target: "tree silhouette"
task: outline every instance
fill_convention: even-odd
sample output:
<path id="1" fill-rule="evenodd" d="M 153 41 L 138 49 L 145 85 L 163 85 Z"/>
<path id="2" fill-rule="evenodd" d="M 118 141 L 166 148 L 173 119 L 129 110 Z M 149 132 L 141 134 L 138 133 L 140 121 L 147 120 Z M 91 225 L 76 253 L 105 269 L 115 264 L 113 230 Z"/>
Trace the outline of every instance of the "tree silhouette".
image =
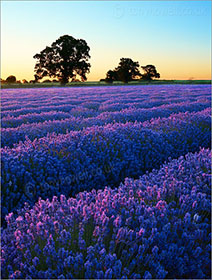
<path id="1" fill-rule="evenodd" d="M 16 81 L 16 77 L 12 75 L 8 76 L 6 79 L 6 83 L 15 83 Z"/>
<path id="2" fill-rule="evenodd" d="M 142 75 L 142 79 L 147 80 L 152 80 L 152 78 L 160 78 L 160 74 L 157 71 L 155 66 L 153 65 L 147 65 L 145 66 L 141 66 L 142 70 L 143 68 L 144 74 Z"/>
<path id="3" fill-rule="evenodd" d="M 109 83 L 113 83 L 113 81 L 117 80 L 117 72 L 115 71 L 110 70 L 106 73 L 106 77 L 105 82 Z"/>
<path id="4" fill-rule="evenodd" d="M 141 74 L 138 68 L 139 68 L 139 64 L 138 62 L 134 62 L 132 59 L 128 58 L 121 58 L 119 63 L 118 67 L 115 68 L 115 72 L 117 72 L 118 81 L 119 80 L 125 82 L 123 83 L 128 83 L 128 82 L 133 80 L 137 78 L 135 77 L 140 77 L 141 75 Z"/>
<path id="5" fill-rule="evenodd" d="M 111 83 L 114 81 L 121 81 L 125 83 L 127 83 L 139 77 L 140 79 L 141 75 L 141 74 L 138 68 L 139 68 L 139 64 L 138 62 L 134 62 L 132 59 L 128 58 L 121 58 L 118 66 L 114 70 L 110 70 L 106 73 L 106 77 L 105 81 L 109 83 Z"/>
<path id="6" fill-rule="evenodd" d="M 81 39 L 76 39 L 68 35 L 64 35 L 52 43 L 51 47 L 47 47 L 39 53 L 32 57 L 38 60 L 35 66 L 35 80 L 37 81 L 41 79 L 46 76 L 56 78 L 62 83 L 60 84 L 66 84 L 70 78 L 74 78 L 78 75 L 80 76 L 82 81 L 86 81 L 86 74 L 89 73 L 90 65 L 87 61 L 90 57 L 89 53 L 90 49 L 87 44 L 85 40 Z"/>

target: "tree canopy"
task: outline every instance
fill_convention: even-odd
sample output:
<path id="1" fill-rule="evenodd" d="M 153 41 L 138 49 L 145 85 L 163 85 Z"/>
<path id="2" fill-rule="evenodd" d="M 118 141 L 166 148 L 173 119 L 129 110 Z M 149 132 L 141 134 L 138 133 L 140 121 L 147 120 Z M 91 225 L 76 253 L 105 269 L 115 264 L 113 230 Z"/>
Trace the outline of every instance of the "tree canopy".
<path id="1" fill-rule="evenodd" d="M 118 67 L 115 68 L 115 72 L 117 73 L 117 77 L 119 81 L 123 81 L 124 83 L 128 83 L 128 82 L 133 80 L 141 76 L 140 72 L 138 68 L 139 68 L 139 64 L 138 62 L 134 62 L 132 59 L 128 58 L 121 58 L 119 63 Z"/>
<path id="2" fill-rule="evenodd" d="M 112 70 L 110 70 L 106 73 L 106 77 L 105 81 L 108 83 L 114 83 L 112 82 L 117 80 L 117 72 Z"/>
<path id="3" fill-rule="evenodd" d="M 33 58 L 37 59 L 35 67 L 35 81 L 38 81 L 45 77 L 56 78 L 63 84 L 66 84 L 70 78 L 74 80 L 78 74 L 84 82 L 86 79 L 86 75 L 90 70 L 90 64 L 88 61 L 90 57 L 89 53 L 90 49 L 85 40 L 81 39 L 76 39 L 69 35 L 65 35 L 57 39 L 49 48 L 48 46 L 43 50 L 39 53 L 35 54 Z"/>
<path id="4" fill-rule="evenodd" d="M 147 80 L 152 80 L 152 78 L 160 78 L 160 74 L 157 71 L 155 66 L 153 65 L 147 65 L 145 66 L 141 66 L 142 70 L 143 68 L 144 74 L 142 75 L 142 79 Z"/>
<path id="5" fill-rule="evenodd" d="M 139 62 L 134 62 L 132 59 L 128 58 L 121 58 L 118 66 L 113 70 L 109 70 L 106 74 L 105 82 L 109 83 L 113 83 L 113 81 L 121 81 L 125 83 L 127 83 L 131 81 L 140 80 L 152 80 L 152 78 L 160 78 L 160 74 L 157 71 L 155 66 L 151 65 L 141 66 L 145 74 L 141 74 L 139 70 Z"/>
<path id="6" fill-rule="evenodd" d="M 11 75 L 6 78 L 6 83 L 16 83 L 16 77 L 13 75 Z"/>
<path id="7" fill-rule="evenodd" d="M 141 74 L 138 68 L 139 68 L 139 64 L 138 62 L 134 62 L 132 59 L 128 58 L 121 58 L 119 64 L 114 70 L 109 70 L 106 74 L 105 82 L 111 83 L 114 81 L 121 81 L 125 83 L 127 83 L 139 77 L 141 77 Z"/>

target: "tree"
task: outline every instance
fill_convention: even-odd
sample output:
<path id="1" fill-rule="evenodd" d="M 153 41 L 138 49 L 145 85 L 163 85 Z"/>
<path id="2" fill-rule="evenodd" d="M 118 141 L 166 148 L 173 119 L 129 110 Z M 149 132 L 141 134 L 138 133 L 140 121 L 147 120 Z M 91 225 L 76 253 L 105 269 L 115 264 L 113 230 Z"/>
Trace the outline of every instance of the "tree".
<path id="1" fill-rule="evenodd" d="M 139 68 L 139 64 L 138 62 L 134 62 L 132 59 L 128 58 L 121 58 L 119 63 L 118 67 L 115 68 L 115 72 L 117 73 L 117 79 L 124 82 L 124 83 L 128 83 L 128 82 L 133 80 L 137 78 L 137 77 L 141 77 L 141 74 L 138 68 Z"/>
<path id="2" fill-rule="evenodd" d="M 73 77 L 71 81 L 72 82 L 82 82 L 80 80 L 75 77 Z"/>
<path id="3" fill-rule="evenodd" d="M 113 81 L 117 80 L 117 72 L 115 71 L 109 70 L 106 74 L 105 82 L 108 83 L 113 83 Z"/>
<path id="4" fill-rule="evenodd" d="M 25 79 L 23 79 L 22 82 L 24 84 L 28 83 L 29 82 Z"/>
<path id="5" fill-rule="evenodd" d="M 32 57 L 38 60 L 35 66 L 35 80 L 37 81 L 41 79 L 46 76 L 56 78 L 62 83 L 60 84 L 66 84 L 70 78 L 74 78 L 78 75 L 80 76 L 82 81 L 86 81 L 86 74 L 89 73 L 90 65 L 88 61 L 90 57 L 89 53 L 90 49 L 87 44 L 85 40 L 81 39 L 76 39 L 68 35 L 64 35 L 52 43 L 51 47 L 47 47 L 38 54 Z"/>
<path id="6" fill-rule="evenodd" d="M 128 83 L 128 82 L 133 80 L 139 77 L 140 79 L 141 75 L 141 74 L 138 68 L 139 68 L 139 64 L 138 62 L 134 62 L 132 59 L 128 58 L 121 58 L 118 66 L 113 70 L 109 70 L 106 74 L 105 82 L 111 83 L 114 81 L 123 81 L 124 83 Z"/>
<path id="7" fill-rule="evenodd" d="M 5 84 L 7 82 L 1 78 L 0 79 L 0 84 Z"/>
<path id="8" fill-rule="evenodd" d="M 12 75 L 11 75 L 7 77 L 6 82 L 7 83 L 15 83 L 16 81 L 16 77 Z"/>
<path id="9" fill-rule="evenodd" d="M 153 65 L 148 65 L 140 67 L 143 69 L 144 73 L 142 76 L 142 79 L 147 80 L 152 80 L 152 78 L 160 78 L 160 74 L 157 71 L 155 66 Z"/>

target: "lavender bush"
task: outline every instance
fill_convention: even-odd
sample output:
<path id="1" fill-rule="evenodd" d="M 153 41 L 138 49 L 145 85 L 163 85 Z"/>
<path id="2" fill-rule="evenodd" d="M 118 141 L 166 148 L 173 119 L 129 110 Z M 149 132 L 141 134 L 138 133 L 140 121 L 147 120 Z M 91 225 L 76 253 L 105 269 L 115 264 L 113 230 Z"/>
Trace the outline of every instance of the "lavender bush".
<path id="1" fill-rule="evenodd" d="M 74 278 L 84 279 L 88 278 L 99 279 L 133 279 L 140 278 L 147 279 L 154 278 L 158 279 L 169 278 L 173 279 L 180 278 L 195 278 L 210 279 L 210 243 L 211 239 L 210 226 L 211 194 L 210 174 L 211 170 L 211 154 L 209 150 L 202 149 L 199 153 L 189 154 L 162 166 L 160 170 L 145 174 L 137 180 L 128 179 L 116 189 L 106 188 L 102 190 L 79 193 L 76 197 L 67 199 L 64 195 L 45 200 L 40 200 L 31 208 L 26 204 L 16 217 L 12 212 L 6 217 L 7 227 L 2 233 L 2 278 L 15 279 L 19 278 L 30 279 L 70 279 Z"/>
<path id="2" fill-rule="evenodd" d="M 211 100 L 210 85 L 155 85 L 153 86 L 133 86 L 123 87 L 125 86 L 99 87 L 71 88 L 53 88 L 9 89 L 5 89 L 1 90 L 1 109 L 2 117 L 12 116 L 15 117 L 31 113 L 40 113 L 54 111 L 61 111 L 69 113 L 75 116 L 83 115 L 86 116 L 97 113 L 113 111 L 118 111 L 129 108 L 151 108 L 155 106 L 160 106 L 166 104 L 184 103 L 201 102 L 207 102 Z"/>
<path id="3" fill-rule="evenodd" d="M 79 132 L 71 132 L 66 134 L 56 135 L 52 134 L 47 137 L 36 139 L 32 142 L 29 140 L 11 149 L 7 147 L 1 150 L 2 158 L 2 217 L 7 213 L 23 206 L 24 202 L 34 203 L 40 195 L 43 198 L 50 198 L 54 195 L 64 194 L 65 195 L 74 195 L 80 191 L 85 190 L 90 190 L 95 187 L 97 189 L 105 185 L 117 186 L 126 177 L 137 177 L 146 171 L 158 167 L 166 160 L 170 157 L 175 158 L 190 151 L 198 151 L 200 146 L 206 148 L 210 146 L 210 110 L 207 109 L 196 113 L 181 113 L 165 118 L 154 119 L 148 122 L 140 123 L 129 123 L 123 124 L 119 123 L 111 124 L 104 126 L 94 126 Z"/>
<path id="4" fill-rule="evenodd" d="M 140 109 L 132 108 L 114 112 L 104 112 L 94 117 L 84 118 L 85 111 L 80 108 L 79 116 L 76 117 L 66 112 L 49 111 L 48 113 L 44 112 L 40 114 L 31 113 L 33 114 L 22 115 L 18 117 L 9 116 L 2 119 L 1 142 L 3 147 L 8 146 L 12 147 L 16 143 L 26 141 L 26 135 L 31 140 L 32 140 L 46 136 L 48 133 L 65 134 L 69 131 L 74 130 L 81 130 L 86 127 L 90 127 L 96 125 L 101 126 L 110 123 L 118 122 L 125 123 L 129 121 L 132 122 L 142 122 L 154 118 L 169 117 L 172 113 L 187 112 L 196 112 L 210 107 L 210 101 L 207 102 L 179 103 L 172 105 L 164 105 L 147 109 Z"/>

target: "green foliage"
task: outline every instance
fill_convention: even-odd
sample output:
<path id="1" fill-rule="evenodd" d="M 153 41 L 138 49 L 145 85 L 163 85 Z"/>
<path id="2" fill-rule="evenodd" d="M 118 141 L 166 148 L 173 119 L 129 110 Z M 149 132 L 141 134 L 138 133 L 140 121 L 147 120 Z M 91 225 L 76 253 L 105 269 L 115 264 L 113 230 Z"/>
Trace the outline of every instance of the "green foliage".
<path id="1" fill-rule="evenodd" d="M 126 84 L 122 84 L 124 83 L 120 81 L 114 81 L 114 84 L 106 83 L 105 79 L 101 79 L 103 80 L 98 82 L 93 82 L 87 81 L 83 83 L 75 82 L 71 82 L 65 85 L 68 87 L 75 87 L 102 86 L 111 86 L 109 85 L 118 86 L 123 85 L 127 86 L 134 85 L 149 85 L 150 83 L 153 85 L 177 84 L 211 84 L 211 80 L 191 80 L 193 81 L 187 80 L 149 80 L 151 81 L 145 80 L 135 80 L 130 82 Z M 41 88 L 50 87 L 58 87 L 61 85 L 57 82 L 47 83 L 29 83 L 23 84 L 25 83 L 17 84 L 18 83 L 10 84 L 4 83 L 4 79 L 2 82 L 1 80 L 1 87 L 2 89 L 15 88 L 30 88 L 43 87 Z"/>

